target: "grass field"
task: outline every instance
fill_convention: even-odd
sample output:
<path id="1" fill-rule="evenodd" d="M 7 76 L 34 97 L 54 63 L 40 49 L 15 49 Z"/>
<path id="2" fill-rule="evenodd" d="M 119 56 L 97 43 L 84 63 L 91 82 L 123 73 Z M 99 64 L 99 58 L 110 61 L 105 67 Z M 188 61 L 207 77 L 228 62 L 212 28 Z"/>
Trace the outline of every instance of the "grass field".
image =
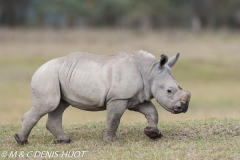
<path id="1" fill-rule="evenodd" d="M 0 129 L 1 143 L 0 150 L 6 154 L 8 158 L 13 156 L 12 151 L 17 152 L 15 156 L 19 157 L 20 152 L 25 154 L 22 154 L 24 158 L 28 158 L 28 156 L 32 158 L 47 159 L 48 155 L 43 151 L 56 152 L 59 154 L 54 159 L 70 159 L 71 155 L 66 156 L 67 151 L 69 152 L 76 153 L 74 155 L 80 159 L 120 159 L 118 160 L 127 159 L 157 159 L 155 160 L 164 159 L 180 159 L 178 160 L 187 159 L 215 159 L 222 160 L 231 159 L 236 160 L 240 159 L 240 128 L 238 120 L 228 119 L 221 120 L 217 119 L 210 119 L 206 120 L 199 120 L 168 122 L 168 121 L 160 122 L 159 127 L 164 135 L 163 139 L 156 140 L 152 140 L 144 135 L 143 130 L 146 124 L 134 122 L 123 123 L 121 124 L 117 133 L 118 137 L 118 140 L 113 142 L 105 142 L 101 140 L 104 134 L 104 122 L 90 122 L 78 125 L 68 125 L 64 126 L 66 133 L 75 141 L 70 144 L 53 144 L 54 137 L 47 131 L 43 125 L 37 125 L 33 130 L 29 140 L 29 144 L 25 146 L 18 146 L 12 136 L 16 129 L 20 129 L 20 125 L 13 124 L 9 125 L 0 125 Z M 88 151 L 83 154 L 83 158 L 81 157 L 83 151 Z"/>
<path id="2" fill-rule="evenodd" d="M 7 29 L 1 28 L 0 33 L 0 126 L 1 143 L 7 145 L 1 145 L 0 151 L 21 150 L 25 151 L 34 150 L 86 150 L 86 159 L 111 159 L 117 156 L 119 160 L 128 158 L 155 159 L 189 159 L 216 159 L 240 159 L 240 135 L 239 131 L 240 121 L 240 71 L 240 33 L 225 31 L 209 31 L 198 33 L 177 30 L 159 31 L 137 31 L 106 29 L 94 29 L 53 30 L 47 29 L 36 30 L 16 29 Z M 136 50 L 146 50 L 159 58 L 162 53 L 172 57 L 179 51 L 182 55 L 172 71 L 182 88 L 190 91 L 192 96 L 188 112 L 184 114 L 173 115 L 165 110 L 153 100 L 159 112 L 159 123 L 165 137 L 158 141 L 152 141 L 145 137 L 142 130 L 145 126 L 146 120 L 144 116 L 134 112 L 126 111 L 121 120 L 121 125 L 118 132 L 119 141 L 106 143 L 102 140 L 106 112 L 88 112 L 69 107 L 64 114 L 63 123 L 69 136 L 76 141 L 70 145 L 52 145 L 53 137 L 44 127 L 46 116 L 41 120 L 30 136 L 30 145 L 23 147 L 16 145 L 12 135 L 20 129 L 21 117 L 31 106 L 29 88 L 32 74 L 43 64 L 53 58 L 66 55 L 75 51 L 85 51 L 100 54 L 110 54 L 122 51 L 134 51 Z"/>

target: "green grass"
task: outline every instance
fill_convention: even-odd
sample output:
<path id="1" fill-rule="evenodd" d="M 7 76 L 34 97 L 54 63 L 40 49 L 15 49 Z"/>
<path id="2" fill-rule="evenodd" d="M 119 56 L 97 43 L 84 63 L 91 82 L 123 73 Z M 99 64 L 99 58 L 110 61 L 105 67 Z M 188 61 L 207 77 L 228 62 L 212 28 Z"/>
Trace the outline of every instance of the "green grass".
<path id="1" fill-rule="evenodd" d="M 160 122 L 159 127 L 164 135 L 163 139 L 156 140 L 152 140 L 144 135 L 143 130 L 146 124 L 144 123 L 121 123 L 117 132 L 118 140 L 107 142 L 102 141 L 105 123 L 103 122 L 91 122 L 83 124 L 73 125 L 64 125 L 64 129 L 67 135 L 73 139 L 73 143 L 69 144 L 53 144 L 54 136 L 42 125 L 37 125 L 33 130 L 29 138 L 29 144 L 24 146 L 19 146 L 15 141 L 13 137 L 14 133 L 20 130 L 20 125 L 10 124 L 6 124 L 0 125 L 0 132 L 1 142 L 0 151 L 7 151 L 8 154 L 12 151 L 24 151 L 24 153 L 31 151 L 60 151 L 62 154 L 62 151 L 87 151 L 84 156 L 84 159 L 155 159 L 224 159 L 240 159 L 240 121 L 232 119 L 207 119 L 205 120 L 194 120 L 170 122 Z"/>

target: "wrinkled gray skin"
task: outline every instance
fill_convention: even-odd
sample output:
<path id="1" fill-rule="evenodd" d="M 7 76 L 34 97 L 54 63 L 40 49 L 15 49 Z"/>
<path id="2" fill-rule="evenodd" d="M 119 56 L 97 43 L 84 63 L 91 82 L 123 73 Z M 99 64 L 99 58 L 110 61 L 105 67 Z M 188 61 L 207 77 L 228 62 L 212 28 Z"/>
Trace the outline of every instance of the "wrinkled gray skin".
<path id="1" fill-rule="evenodd" d="M 162 55 L 160 62 L 151 54 L 141 50 L 131 53 L 120 53 L 113 55 L 99 55 L 79 52 L 63 57 L 54 59 L 41 66 L 32 77 L 31 88 L 32 108 L 22 116 L 22 129 L 19 133 L 15 134 L 15 138 L 19 144 L 25 144 L 32 129 L 43 115 L 48 114 L 48 119 L 45 127 L 56 137 L 55 142 L 62 142 L 69 143 L 70 139 L 65 134 L 62 129 L 62 115 L 65 109 L 70 105 L 83 110 L 92 111 L 98 111 L 107 110 L 106 130 L 104 140 L 114 140 L 116 137 L 116 132 L 122 115 L 126 109 L 132 110 L 144 114 L 148 122 L 148 126 L 144 130 L 145 134 L 152 139 L 161 138 L 163 134 L 157 129 L 158 117 L 157 111 L 150 99 L 155 98 L 160 105 L 167 110 L 175 114 L 187 111 L 190 98 L 190 92 L 184 91 L 178 84 L 171 73 L 170 69 L 177 61 L 179 54 L 168 60 L 167 56 Z"/>

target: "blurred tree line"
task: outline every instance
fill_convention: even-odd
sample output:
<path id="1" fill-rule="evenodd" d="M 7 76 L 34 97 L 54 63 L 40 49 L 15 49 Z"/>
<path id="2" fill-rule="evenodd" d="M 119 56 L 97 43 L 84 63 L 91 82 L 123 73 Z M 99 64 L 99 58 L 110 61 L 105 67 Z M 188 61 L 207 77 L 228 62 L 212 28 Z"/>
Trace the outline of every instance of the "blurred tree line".
<path id="1" fill-rule="evenodd" d="M 12 26 L 35 27 L 50 26 L 60 28 L 65 27 L 86 26 L 97 27 L 106 26 L 110 27 L 147 28 L 155 29 L 156 28 L 180 28 L 191 27 L 197 30 L 204 28 L 217 28 L 221 27 L 240 28 L 240 0 L 0 0 L 0 26 Z"/>

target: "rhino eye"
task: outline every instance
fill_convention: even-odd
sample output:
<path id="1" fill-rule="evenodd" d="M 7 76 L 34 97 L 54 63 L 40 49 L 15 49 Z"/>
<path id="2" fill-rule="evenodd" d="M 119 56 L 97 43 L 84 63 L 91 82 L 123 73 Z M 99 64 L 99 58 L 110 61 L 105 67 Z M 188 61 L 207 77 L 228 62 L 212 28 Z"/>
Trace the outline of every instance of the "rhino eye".
<path id="1" fill-rule="evenodd" d="M 172 90 L 168 89 L 167 91 L 168 93 L 172 93 Z"/>

